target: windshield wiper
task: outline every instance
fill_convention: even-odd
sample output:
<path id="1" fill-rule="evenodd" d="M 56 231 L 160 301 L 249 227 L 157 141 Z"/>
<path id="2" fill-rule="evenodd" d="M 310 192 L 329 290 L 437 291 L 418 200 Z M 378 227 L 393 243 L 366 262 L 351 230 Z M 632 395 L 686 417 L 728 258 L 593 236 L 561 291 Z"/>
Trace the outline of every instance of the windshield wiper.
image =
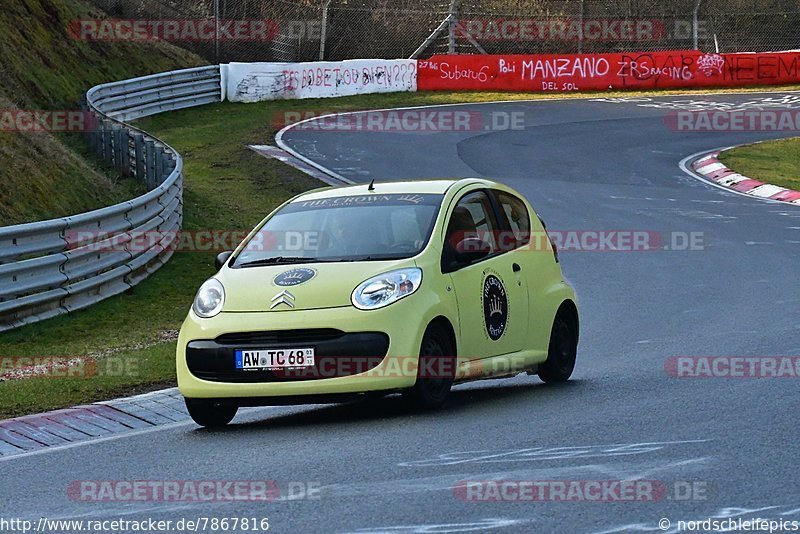
<path id="1" fill-rule="evenodd" d="M 301 263 L 310 263 L 320 261 L 316 258 L 298 257 L 289 257 L 277 256 L 279 257 L 264 258 L 240 264 L 239 267 L 248 267 L 280 264 Z"/>

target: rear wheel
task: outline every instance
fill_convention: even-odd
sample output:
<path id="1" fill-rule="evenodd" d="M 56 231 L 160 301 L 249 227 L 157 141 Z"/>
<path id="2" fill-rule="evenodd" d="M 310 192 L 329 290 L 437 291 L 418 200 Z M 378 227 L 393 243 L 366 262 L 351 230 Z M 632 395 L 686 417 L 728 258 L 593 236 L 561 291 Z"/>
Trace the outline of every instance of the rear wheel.
<path id="1" fill-rule="evenodd" d="M 239 409 L 235 406 L 224 405 L 214 401 L 199 399 L 185 399 L 186 406 L 190 416 L 199 425 L 208 428 L 218 428 L 223 427 L 230 423 Z"/>
<path id="2" fill-rule="evenodd" d="M 546 362 L 539 367 L 538 372 L 540 379 L 547 383 L 559 383 L 568 381 L 574 370 L 577 351 L 577 330 L 573 320 L 567 313 L 560 311 L 554 322 Z"/>
<path id="3" fill-rule="evenodd" d="M 441 407 L 448 399 L 455 375 L 455 352 L 449 337 L 445 331 L 440 327 L 433 325 L 428 328 L 421 344 L 416 384 L 406 392 L 406 397 L 416 407 L 422 409 L 435 409 Z"/>

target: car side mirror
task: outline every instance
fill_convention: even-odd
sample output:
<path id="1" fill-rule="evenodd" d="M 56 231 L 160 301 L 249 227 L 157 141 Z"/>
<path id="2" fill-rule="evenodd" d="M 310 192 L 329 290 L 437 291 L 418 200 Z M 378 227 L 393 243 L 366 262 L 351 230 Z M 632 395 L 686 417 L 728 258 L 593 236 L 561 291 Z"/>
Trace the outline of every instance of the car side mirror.
<path id="1" fill-rule="evenodd" d="M 225 251 L 220 253 L 216 256 L 215 263 L 216 270 L 220 270 L 225 265 L 232 255 L 234 251 Z"/>
<path id="2" fill-rule="evenodd" d="M 466 237 L 458 242 L 454 248 L 454 259 L 461 264 L 468 264 L 476 262 L 489 256 L 492 251 L 491 245 L 478 237 Z"/>

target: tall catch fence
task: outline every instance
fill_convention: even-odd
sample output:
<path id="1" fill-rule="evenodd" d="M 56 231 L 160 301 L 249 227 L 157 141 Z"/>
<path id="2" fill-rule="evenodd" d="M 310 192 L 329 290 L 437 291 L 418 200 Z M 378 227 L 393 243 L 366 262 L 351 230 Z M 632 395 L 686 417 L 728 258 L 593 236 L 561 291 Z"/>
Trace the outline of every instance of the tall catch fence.
<path id="1" fill-rule="evenodd" d="M 738 52 L 776 51 L 800 48 L 800 2 L 793 0 L 551 0 L 108 0 L 92 0 L 112 18 L 144 20 L 207 20 L 215 27 L 211 35 L 200 39 L 189 36 L 176 44 L 191 49 L 213 63 L 236 61 L 297 61 L 425 57 L 438 53 L 490 54 L 581 53 L 670 50 L 698 48 L 705 51 Z M 231 21 L 269 20 L 268 36 L 233 35 Z"/>

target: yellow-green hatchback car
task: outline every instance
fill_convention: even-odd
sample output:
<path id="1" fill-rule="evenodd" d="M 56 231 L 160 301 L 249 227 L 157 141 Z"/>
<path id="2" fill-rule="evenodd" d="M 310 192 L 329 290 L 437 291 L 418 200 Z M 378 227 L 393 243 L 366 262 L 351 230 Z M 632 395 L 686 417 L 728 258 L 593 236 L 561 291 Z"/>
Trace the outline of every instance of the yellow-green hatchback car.
<path id="1" fill-rule="evenodd" d="M 224 426 L 232 420 L 239 407 L 338 402 L 398 392 L 423 409 L 444 405 L 454 383 L 513 376 L 525 371 L 547 382 L 568 381 L 575 365 L 579 333 L 579 315 L 575 293 L 562 274 L 557 251 L 548 237 L 543 223 L 523 196 L 505 185 L 481 179 L 392 182 L 320 189 L 297 196 L 268 215 L 233 252 L 223 252 L 217 259 L 218 273 L 201 286 L 180 332 L 177 353 L 177 378 L 191 418 L 204 427 Z"/>

